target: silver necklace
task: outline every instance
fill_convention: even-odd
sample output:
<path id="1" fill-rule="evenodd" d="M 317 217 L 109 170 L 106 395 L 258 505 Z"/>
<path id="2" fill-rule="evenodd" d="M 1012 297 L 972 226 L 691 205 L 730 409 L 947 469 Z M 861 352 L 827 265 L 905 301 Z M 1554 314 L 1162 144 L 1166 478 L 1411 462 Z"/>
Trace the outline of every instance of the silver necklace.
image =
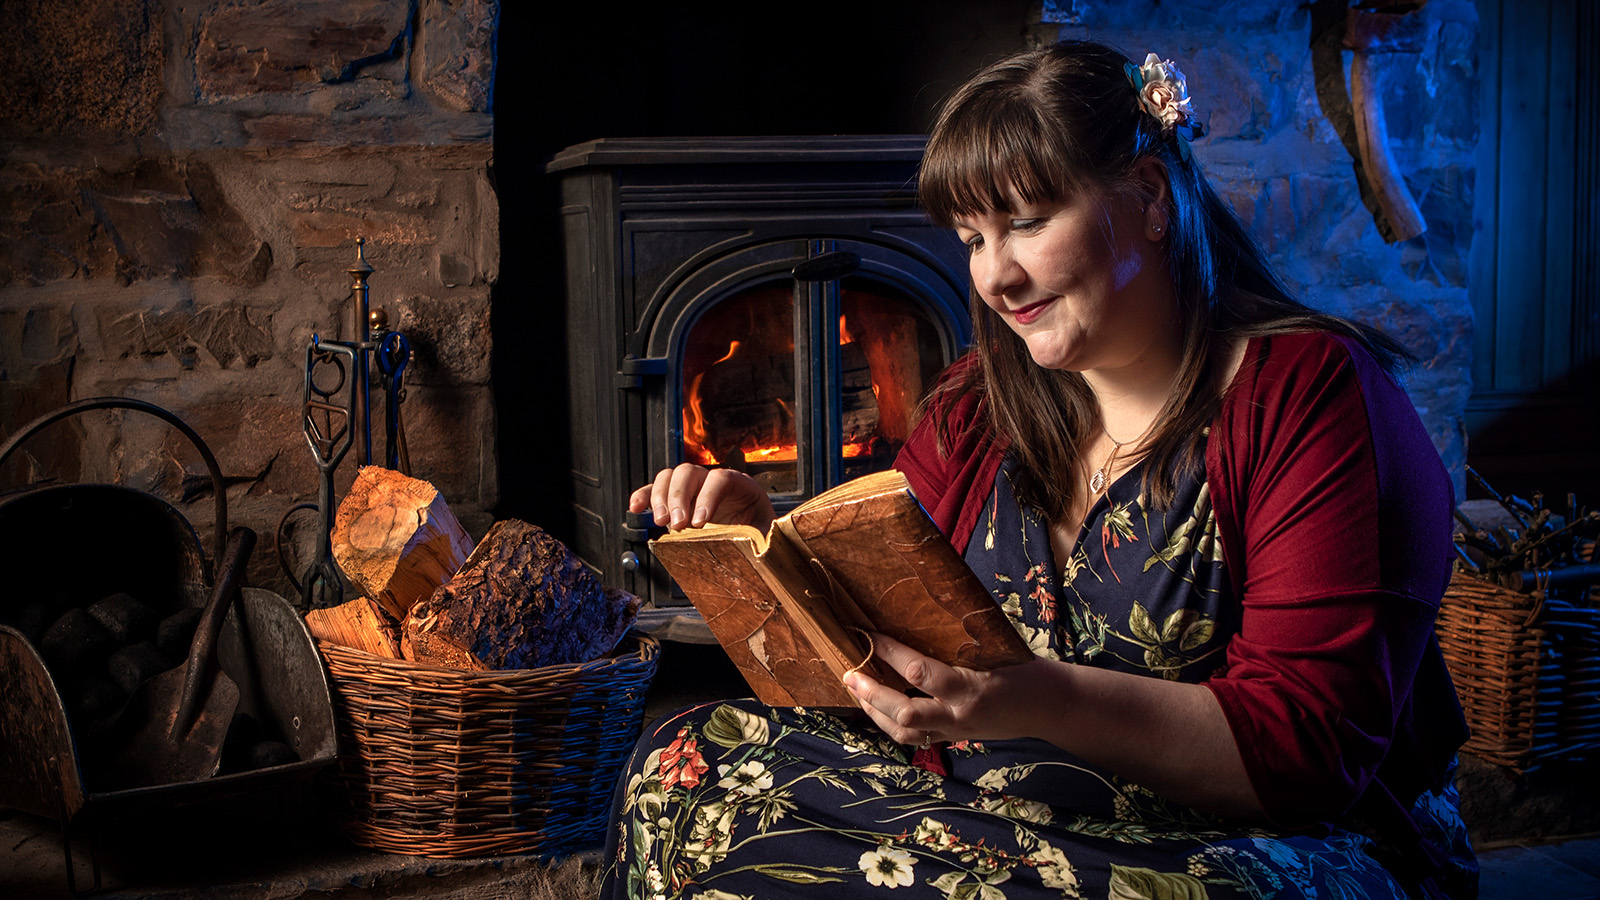
<path id="1" fill-rule="evenodd" d="M 1120 442 L 1110 435 L 1109 431 L 1102 424 L 1102 431 L 1113 444 L 1113 449 L 1104 462 L 1091 476 L 1089 483 L 1091 494 L 1098 494 L 1104 491 L 1107 486 L 1112 467 L 1122 446 L 1139 441 L 1148 433 L 1154 422 L 1152 421 L 1136 438 Z"/>

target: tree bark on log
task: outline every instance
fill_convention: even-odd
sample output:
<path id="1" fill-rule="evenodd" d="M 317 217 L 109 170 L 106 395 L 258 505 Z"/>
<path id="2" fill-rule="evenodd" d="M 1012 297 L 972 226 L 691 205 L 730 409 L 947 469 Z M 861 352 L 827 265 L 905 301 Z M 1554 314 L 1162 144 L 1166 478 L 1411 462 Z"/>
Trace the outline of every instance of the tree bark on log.
<path id="1" fill-rule="evenodd" d="M 526 669 L 549 665 L 585 662 L 608 654 L 633 622 L 641 601 L 629 593 L 604 587 L 590 570 L 560 542 L 536 526 L 516 520 L 497 521 L 453 579 L 413 608 L 405 624 L 405 638 L 412 660 L 485 670 Z M 471 663 L 464 666 L 462 657 L 470 657 Z"/>
<path id="2" fill-rule="evenodd" d="M 358 589 L 398 622 L 404 621 L 415 603 L 428 597 L 457 572 L 472 551 L 473 541 L 448 508 L 446 501 L 430 483 L 387 469 L 370 465 L 359 470 L 350 490 L 337 510 L 332 536 L 334 561 Z"/>

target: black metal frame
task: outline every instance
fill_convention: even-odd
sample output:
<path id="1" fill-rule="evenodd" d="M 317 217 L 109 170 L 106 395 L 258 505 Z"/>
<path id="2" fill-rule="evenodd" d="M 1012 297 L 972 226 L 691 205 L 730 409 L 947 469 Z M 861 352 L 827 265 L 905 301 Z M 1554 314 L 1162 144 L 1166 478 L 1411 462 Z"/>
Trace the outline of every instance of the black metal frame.
<path id="1" fill-rule="evenodd" d="M 572 478 L 576 525 L 572 548 L 608 582 L 662 606 L 676 604 L 669 579 L 648 557 L 646 522 L 625 520 L 627 495 L 660 468 L 682 462 L 679 360 L 697 319 L 718 302 L 749 287 L 776 282 L 792 282 L 795 300 L 797 435 L 801 445 L 798 492 L 773 497 L 780 512 L 839 482 L 843 469 L 836 451 L 840 428 L 836 378 L 840 279 L 867 280 L 913 299 L 936 325 L 944 364 L 953 361 L 970 341 L 964 249 L 949 231 L 931 226 L 914 204 L 915 173 L 924 140 L 920 136 L 610 139 L 575 146 L 557 155 L 546 170 L 560 178 L 566 262 L 566 309 Z"/>

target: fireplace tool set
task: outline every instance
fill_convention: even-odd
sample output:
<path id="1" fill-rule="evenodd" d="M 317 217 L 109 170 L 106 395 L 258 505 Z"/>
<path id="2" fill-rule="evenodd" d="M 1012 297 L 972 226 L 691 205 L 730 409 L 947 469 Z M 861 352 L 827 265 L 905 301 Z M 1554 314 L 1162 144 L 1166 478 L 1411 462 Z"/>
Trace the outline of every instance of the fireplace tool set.
<path id="1" fill-rule="evenodd" d="M 346 582 L 333 557 L 331 542 L 335 511 L 334 476 L 345 456 L 359 442 L 358 456 L 363 466 L 373 462 L 371 402 L 372 372 L 375 361 L 380 389 L 384 392 L 385 429 L 384 466 L 410 475 L 401 406 L 404 396 L 404 375 L 411 358 L 411 344 L 402 332 L 387 329 L 388 319 L 384 309 L 369 309 L 368 279 L 374 270 L 364 257 L 365 238 L 357 238 L 357 262 L 351 266 L 351 341 L 329 340 L 315 334 L 307 347 L 301 424 L 320 474 L 318 502 L 290 506 L 278 523 L 275 538 L 280 567 L 299 593 L 302 610 L 335 606 L 343 601 Z M 283 552 L 282 531 L 289 516 L 304 509 L 315 509 L 319 517 L 314 557 L 297 579 Z"/>

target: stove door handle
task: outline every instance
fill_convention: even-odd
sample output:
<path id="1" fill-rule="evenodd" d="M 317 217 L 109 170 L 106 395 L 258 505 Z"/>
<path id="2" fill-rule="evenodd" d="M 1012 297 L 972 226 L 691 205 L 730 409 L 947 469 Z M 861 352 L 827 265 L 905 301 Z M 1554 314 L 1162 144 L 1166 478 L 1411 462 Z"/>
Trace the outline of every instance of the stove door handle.
<path id="1" fill-rule="evenodd" d="M 820 254 L 795 265 L 791 271 L 791 276 L 798 282 L 827 282 L 837 280 L 853 273 L 860 267 L 861 258 L 858 254 L 847 251 L 833 251 Z"/>

